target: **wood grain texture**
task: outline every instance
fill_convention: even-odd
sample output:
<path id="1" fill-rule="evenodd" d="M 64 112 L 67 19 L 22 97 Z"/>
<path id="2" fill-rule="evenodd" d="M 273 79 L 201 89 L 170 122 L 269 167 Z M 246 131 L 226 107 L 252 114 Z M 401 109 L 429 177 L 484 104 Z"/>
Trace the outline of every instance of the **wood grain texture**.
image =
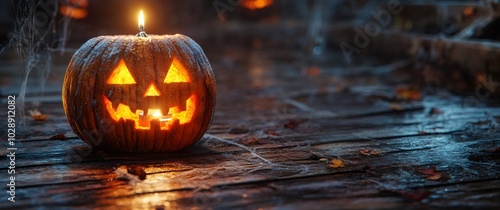
<path id="1" fill-rule="evenodd" d="M 0 208 L 64 208 L 193 209 L 393 209 L 460 208 L 493 209 L 500 205 L 500 153 L 493 151 L 500 143 L 500 135 L 497 122 L 500 116 L 499 103 L 472 102 L 463 97 L 452 95 L 443 91 L 425 92 L 422 101 L 390 101 L 394 96 L 394 87 L 383 82 L 389 77 L 396 77 L 390 73 L 374 74 L 381 66 L 359 67 L 355 73 L 341 76 L 328 66 L 323 66 L 324 73 L 318 77 L 306 75 L 297 70 L 298 63 L 281 62 L 272 58 L 282 52 L 251 51 L 251 55 L 238 51 L 230 51 L 230 56 L 223 57 L 243 65 L 232 65 L 228 62 L 221 62 L 223 53 L 212 53 L 217 76 L 219 92 L 214 120 L 207 133 L 198 143 L 184 150 L 167 154 L 134 154 L 110 153 L 90 148 L 74 134 L 65 118 L 61 102 L 57 100 L 46 101 L 36 108 L 50 116 L 45 122 L 37 122 L 27 118 L 24 126 L 20 126 L 17 159 L 16 203 L 5 202 L 5 193 Z M 146 173 L 146 180 L 140 180 L 119 172 L 119 168 L 141 166 Z M 441 173 L 442 179 L 432 180 L 419 170 L 434 168 Z M 344 161 L 344 167 L 334 168 L 325 162 L 335 158 Z M 380 154 L 362 155 L 362 149 L 379 150 Z M 66 138 L 61 140 L 49 140 L 56 134 L 64 134 Z M 0 173 L 1 181 L 7 180 L 6 173 Z M 432 108 L 438 108 L 442 113 L 432 114 Z M 8 160 L 3 153 L 0 160 L 4 163 Z M 3 163 L 0 169 L 5 172 L 6 167 Z M 401 106 L 395 110 L 393 103 Z"/>

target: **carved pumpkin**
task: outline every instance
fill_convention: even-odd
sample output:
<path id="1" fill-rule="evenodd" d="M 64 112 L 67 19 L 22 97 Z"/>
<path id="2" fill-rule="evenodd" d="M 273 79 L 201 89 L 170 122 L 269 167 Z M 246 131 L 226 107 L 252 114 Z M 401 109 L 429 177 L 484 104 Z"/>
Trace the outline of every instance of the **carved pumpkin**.
<path id="1" fill-rule="evenodd" d="M 63 86 L 63 103 L 67 118 L 75 133 L 92 146 L 116 151 L 139 152 L 153 151 L 157 152 L 176 151 L 192 145 L 200 139 L 208 128 L 214 112 L 216 89 L 214 75 L 209 63 L 201 48 L 191 39 L 182 35 L 151 35 L 147 37 L 125 36 L 104 36 L 93 38 L 83 45 L 74 55 L 67 69 Z"/>

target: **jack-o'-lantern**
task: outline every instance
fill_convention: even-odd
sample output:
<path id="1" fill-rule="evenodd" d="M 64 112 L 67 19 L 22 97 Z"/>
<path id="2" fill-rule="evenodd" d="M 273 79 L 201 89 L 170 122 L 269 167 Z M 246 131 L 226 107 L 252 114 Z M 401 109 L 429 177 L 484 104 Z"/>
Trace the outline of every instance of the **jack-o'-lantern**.
<path id="1" fill-rule="evenodd" d="M 214 111 L 216 90 L 214 74 L 207 59 L 199 45 L 185 35 L 151 35 L 146 37 L 126 36 L 102 36 L 91 39 L 75 53 L 67 69 L 63 87 L 63 104 L 69 122 L 74 131 L 88 144 L 109 150 L 133 152 L 163 152 L 180 150 L 198 141 L 209 127 Z"/>

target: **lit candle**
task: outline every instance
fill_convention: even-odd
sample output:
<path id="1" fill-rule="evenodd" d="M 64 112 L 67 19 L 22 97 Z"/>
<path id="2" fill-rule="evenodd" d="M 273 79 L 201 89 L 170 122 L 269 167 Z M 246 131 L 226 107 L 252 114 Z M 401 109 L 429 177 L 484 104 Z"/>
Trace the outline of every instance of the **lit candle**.
<path id="1" fill-rule="evenodd" d="M 136 36 L 141 37 L 145 37 L 149 36 L 145 33 L 144 27 L 145 23 L 143 11 L 141 9 L 140 11 L 138 24 L 139 28 L 139 32 Z"/>

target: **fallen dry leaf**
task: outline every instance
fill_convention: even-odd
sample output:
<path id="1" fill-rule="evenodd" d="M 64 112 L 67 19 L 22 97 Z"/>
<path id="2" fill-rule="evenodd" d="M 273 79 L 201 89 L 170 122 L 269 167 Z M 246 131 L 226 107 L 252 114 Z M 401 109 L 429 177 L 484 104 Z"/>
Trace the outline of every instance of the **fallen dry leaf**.
<path id="1" fill-rule="evenodd" d="M 56 135 L 55 135 L 49 138 L 49 140 L 65 140 L 66 138 L 64 134 L 58 134 Z"/>
<path id="2" fill-rule="evenodd" d="M 432 175 L 436 173 L 437 171 L 437 170 L 436 166 L 432 166 L 430 167 L 421 169 L 417 169 L 418 172 L 424 175 Z"/>
<path id="3" fill-rule="evenodd" d="M 429 113 L 431 115 L 436 115 L 443 114 L 444 112 L 438 108 L 433 107 L 433 109 L 432 107 Z"/>
<path id="4" fill-rule="evenodd" d="M 279 134 L 274 131 L 268 130 L 266 133 L 271 136 L 280 136 L 280 134 Z"/>
<path id="5" fill-rule="evenodd" d="M 371 151 L 371 154 L 374 155 L 380 155 L 381 154 L 381 150 L 375 149 Z"/>
<path id="6" fill-rule="evenodd" d="M 319 76 L 321 73 L 321 69 L 315 66 L 311 66 L 313 67 L 308 68 L 306 72 L 308 74 L 306 75 L 313 76 Z"/>
<path id="7" fill-rule="evenodd" d="M 331 162 L 329 166 L 333 168 L 339 168 L 344 167 L 344 161 L 340 160 L 342 159 L 335 159 L 337 158 L 333 159 L 329 162 Z"/>
<path id="8" fill-rule="evenodd" d="M 401 111 L 403 110 L 403 106 L 397 103 L 390 103 L 389 106 L 390 109 L 396 111 Z"/>
<path id="9" fill-rule="evenodd" d="M 441 179 L 441 174 L 440 172 L 436 172 L 433 174 L 428 176 L 427 179 L 433 181 L 435 181 Z"/>
<path id="10" fill-rule="evenodd" d="M 399 99 L 406 100 L 411 100 L 413 101 L 422 99 L 422 95 L 419 89 L 414 87 L 398 87 L 395 89 L 396 95 Z"/>
<path id="11" fill-rule="evenodd" d="M 415 201 L 421 201 L 426 198 L 430 195 L 431 195 L 431 192 L 427 190 L 423 189 L 418 189 L 416 190 L 411 192 L 405 191 L 394 191 L 397 193 L 404 197 L 404 198 Z"/>
<path id="12" fill-rule="evenodd" d="M 249 146 L 250 145 L 261 145 L 266 143 L 261 139 L 252 135 L 249 135 L 251 136 L 247 136 L 249 137 L 247 138 L 242 142 L 241 143 L 241 144 Z"/>
<path id="13" fill-rule="evenodd" d="M 35 109 L 36 110 L 30 110 L 28 111 L 33 120 L 38 121 L 44 121 L 49 117 L 45 114 L 43 114 L 39 111 Z"/>
<path id="14" fill-rule="evenodd" d="M 366 149 L 361 149 L 360 152 L 360 154 L 367 156 L 373 155 L 377 155 L 381 154 L 381 151 L 377 149 L 370 149 L 364 148 Z"/>
<path id="15" fill-rule="evenodd" d="M 418 134 L 422 135 L 427 134 L 429 134 L 427 132 L 420 130 L 419 129 Z"/>
<path id="16" fill-rule="evenodd" d="M 128 181 L 129 184 L 133 186 L 142 181 L 137 175 L 130 174 L 128 171 L 127 167 L 123 166 L 120 166 L 114 170 L 114 172 L 116 175 L 116 179 L 120 180 L 124 180 Z"/>
<path id="17" fill-rule="evenodd" d="M 290 119 L 292 120 L 288 120 L 283 124 L 285 128 L 294 129 L 307 120 L 301 119 Z"/>
<path id="18" fill-rule="evenodd" d="M 496 152 L 500 152 L 500 147 L 492 147 L 494 148 L 490 148 L 484 151 L 492 153 Z"/>
<path id="19" fill-rule="evenodd" d="M 139 166 L 131 166 L 127 168 L 127 172 L 130 174 L 135 175 L 141 180 L 147 179 L 146 178 L 146 172 L 145 172 L 143 167 Z"/>
<path id="20" fill-rule="evenodd" d="M 427 180 L 434 181 L 447 181 L 450 179 L 449 175 L 438 170 L 436 166 L 431 166 L 431 167 L 419 169 L 416 169 L 420 174 L 425 175 L 427 176 Z"/>
<path id="21" fill-rule="evenodd" d="M 473 6 L 470 6 L 466 7 L 463 11 L 463 16 L 466 17 L 471 16 L 475 14 L 475 8 Z"/>
<path id="22" fill-rule="evenodd" d="M 370 155 L 369 152 L 369 150 L 367 149 L 361 149 L 360 152 L 360 154 L 368 156 Z"/>

